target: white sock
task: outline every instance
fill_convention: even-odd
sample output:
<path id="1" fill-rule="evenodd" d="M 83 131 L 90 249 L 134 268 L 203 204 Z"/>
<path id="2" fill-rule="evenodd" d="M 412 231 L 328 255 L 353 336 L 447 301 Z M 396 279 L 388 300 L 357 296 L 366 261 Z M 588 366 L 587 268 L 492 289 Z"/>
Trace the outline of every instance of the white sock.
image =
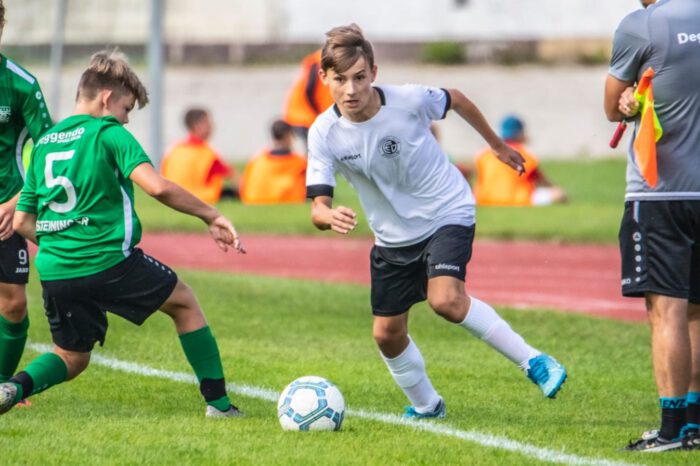
<path id="1" fill-rule="evenodd" d="M 388 358 L 380 353 L 395 381 L 404 392 L 418 413 L 427 413 L 433 411 L 439 402 L 441 398 L 432 385 L 425 369 L 425 365 L 424 360 L 420 351 L 409 335 L 409 343 L 406 349 L 398 356 L 394 358 Z"/>
<path id="2" fill-rule="evenodd" d="M 529 368 L 528 360 L 542 353 L 526 343 L 522 337 L 512 329 L 508 323 L 502 319 L 490 305 L 471 296 L 471 306 L 464 321 L 459 324 L 487 343 L 525 371 Z"/>

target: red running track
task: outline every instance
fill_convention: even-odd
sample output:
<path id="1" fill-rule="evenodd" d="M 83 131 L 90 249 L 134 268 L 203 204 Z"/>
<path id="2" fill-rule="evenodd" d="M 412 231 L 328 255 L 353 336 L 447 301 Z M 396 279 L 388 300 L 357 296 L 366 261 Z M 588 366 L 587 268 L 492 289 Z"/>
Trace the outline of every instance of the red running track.
<path id="1" fill-rule="evenodd" d="M 519 308 L 547 308 L 591 314 L 611 318 L 633 321 L 646 320 L 643 302 L 639 299 L 622 298 L 620 294 L 619 251 L 613 246 L 581 245 L 561 245 L 551 243 L 476 241 L 473 256 L 468 268 L 467 285 L 468 292 L 489 303 Z M 329 235 L 325 237 L 253 235 L 242 238 L 249 254 L 222 253 L 208 236 L 195 234 L 144 234 L 141 245 L 146 252 L 173 267 L 298 278 L 369 285 L 369 253 L 372 243 L 370 239 L 359 239 Z"/>

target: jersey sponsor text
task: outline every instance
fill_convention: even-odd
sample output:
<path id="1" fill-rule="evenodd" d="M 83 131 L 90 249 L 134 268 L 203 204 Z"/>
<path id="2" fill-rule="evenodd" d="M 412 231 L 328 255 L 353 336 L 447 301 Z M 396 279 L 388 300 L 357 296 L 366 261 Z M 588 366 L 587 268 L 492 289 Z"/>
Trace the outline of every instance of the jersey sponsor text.
<path id="1" fill-rule="evenodd" d="M 51 133 L 44 136 L 40 139 L 37 145 L 42 145 L 50 143 L 67 143 L 75 141 L 81 138 L 85 131 L 84 127 L 80 127 L 72 131 L 65 132 Z"/>
<path id="2" fill-rule="evenodd" d="M 89 217 L 83 217 L 78 219 L 56 220 L 40 220 L 36 222 L 36 232 L 54 232 L 66 230 L 75 224 L 85 226 L 89 225 Z"/>

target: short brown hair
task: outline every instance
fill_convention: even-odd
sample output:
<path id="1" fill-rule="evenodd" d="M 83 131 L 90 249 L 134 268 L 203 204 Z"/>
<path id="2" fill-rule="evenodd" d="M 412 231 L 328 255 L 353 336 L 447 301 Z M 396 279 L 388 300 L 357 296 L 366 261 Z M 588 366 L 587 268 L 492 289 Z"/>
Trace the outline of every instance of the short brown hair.
<path id="1" fill-rule="evenodd" d="M 0 0 L 0 28 L 3 28 L 5 24 L 5 8 L 3 0 Z"/>
<path id="2" fill-rule="evenodd" d="M 270 131 L 271 135 L 273 139 L 279 141 L 285 138 L 288 134 L 292 133 L 292 127 L 288 123 L 283 120 L 275 120 L 271 126 Z"/>
<path id="3" fill-rule="evenodd" d="M 371 69 L 374 65 L 374 54 L 372 46 L 370 42 L 364 38 L 361 28 L 354 23 L 347 26 L 343 26 L 335 27 L 326 33 L 327 39 L 322 50 L 321 68 L 325 71 L 332 69 L 338 73 L 342 73 L 346 71 L 356 63 L 359 58 L 363 57 Z"/>
<path id="4" fill-rule="evenodd" d="M 186 111 L 184 118 L 184 123 L 186 128 L 191 131 L 197 123 L 205 119 L 208 115 L 208 111 L 202 108 L 191 108 Z"/>
<path id="5" fill-rule="evenodd" d="M 92 55 L 88 67 L 83 73 L 80 79 L 78 89 L 78 96 L 83 95 L 91 99 L 95 98 L 99 90 L 109 89 L 123 95 L 128 93 L 133 94 L 141 109 L 149 102 L 147 91 L 136 74 L 131 68 L 125 55 L 117 50 L 103 50 Z"/>

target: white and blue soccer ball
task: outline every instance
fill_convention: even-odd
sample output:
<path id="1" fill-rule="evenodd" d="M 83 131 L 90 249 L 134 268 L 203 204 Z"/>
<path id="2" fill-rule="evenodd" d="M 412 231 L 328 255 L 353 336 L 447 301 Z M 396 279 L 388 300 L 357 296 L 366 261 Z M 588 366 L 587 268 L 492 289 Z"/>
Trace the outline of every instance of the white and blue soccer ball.
<path id="1" fill-rule="evenodd" d="M 305 376 L 295 380 L 285 387 L 280 396 L 277 404 L 279 421 L 284 430 L 293 430 L 302 431 L 317 430 L 336 431 L 340 429 L 344 418 L 345 408 L 344 399 L 338 387 L 325 378 L 316 376 Z"/>

